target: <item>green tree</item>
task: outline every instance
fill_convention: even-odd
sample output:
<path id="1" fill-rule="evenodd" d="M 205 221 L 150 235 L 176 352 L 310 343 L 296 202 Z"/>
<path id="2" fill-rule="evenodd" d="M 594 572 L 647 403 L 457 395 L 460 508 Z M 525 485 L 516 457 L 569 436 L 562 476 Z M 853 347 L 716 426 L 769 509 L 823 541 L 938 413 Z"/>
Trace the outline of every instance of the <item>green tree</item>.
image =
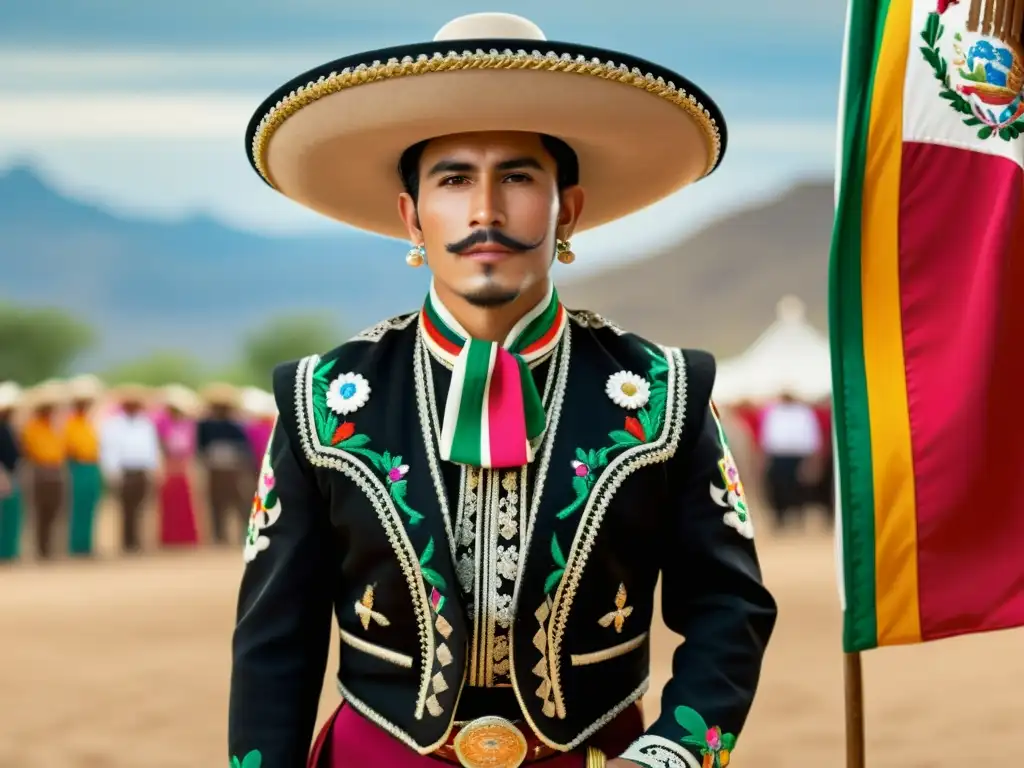
<path id="1" fill-rule="evenodd" d="M 306 314 L 272 319 L 249 335 L 243 344 L 240 370 L 234 372 L 233 378 L 236 382 L 241 378 L 247 383 L 266 389 L 270 388 L 273 369 L 280 363 L 300 358 L 315 353 L 322 353 L 338 345 L 344 338 L 335 319 L 329 314 Z"/>
<path id="2" fill-rule="evenodd" d="M 188 354 L 174 351 L 157 351 L 145 356 L 119 364 L 100 376 L 109 384 L 136 383 L 153 387 L 158 387 L 173 383 L 181 384 L 191 388 L 197 388 L 210 378 L 202 364 Z"/>
<path id="3" fill-rule="evenodd" d="M 12 380 L 28 387 L 46 379 L 65 376 L 78 358 L 95 344 L 95 334 L 88 325 L 60 309 L 41 307 L 22 307 L 0 302 L 0 380 Z"/>

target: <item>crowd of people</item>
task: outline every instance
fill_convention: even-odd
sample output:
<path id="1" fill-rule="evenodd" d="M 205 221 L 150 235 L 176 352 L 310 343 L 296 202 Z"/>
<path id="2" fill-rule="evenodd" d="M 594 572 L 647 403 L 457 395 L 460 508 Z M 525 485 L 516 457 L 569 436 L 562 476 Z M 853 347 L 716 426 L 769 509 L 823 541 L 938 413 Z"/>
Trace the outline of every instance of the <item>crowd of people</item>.
<path id="1" fill-rule="evenodd" d="M 97 377 L 85 375 L 65 381 L 51 380 L 25 390 L 13 382 L 0 382 L 0 562 L 12 562 L 22 557 L 23 542 L 32 541 L 35 557 L 45 561 L 63 552 L 73 557 L 90 557 L 96 552 L 97 511 L 106 496 L 117 506 L 121 531 L 120 546 L 125 554 L 142 551 L 144 514 L 155 508 L 157 515 L 157 539 L 161 547 L 189 547 L 207 539 L 214 544 L 240 545 L 246 527 L 259 468 L 277 414 L 272 395 L 259 390 L 214 383 L 197 392 L 178 384 L 154 389 L 128 383 L 108 389 Z"/>
<path id="2" fill-rule="evenodd" d="M 809 508 L 816 507 L 824 511 L 830 524 L 834 518 L 834 476 L 831 431 L 831 401 L 827 399 L 817 403 L 808 403 L 785 391 L 779 398 L 764 404 L 741 402 L 734 405 L 730 409 L 747 431 L 749 440 L 755 451 L 756 471 L 761 477 L 768 507 L 777 529 L 782 530 L 802 525 Z"/>

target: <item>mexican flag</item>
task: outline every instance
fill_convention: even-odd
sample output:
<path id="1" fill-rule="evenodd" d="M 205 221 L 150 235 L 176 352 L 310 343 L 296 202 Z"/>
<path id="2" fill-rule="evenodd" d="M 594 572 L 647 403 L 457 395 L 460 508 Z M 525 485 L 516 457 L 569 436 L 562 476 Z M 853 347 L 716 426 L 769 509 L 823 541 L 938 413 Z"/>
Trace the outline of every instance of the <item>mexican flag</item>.
<path id="1" fill-rule="evenodd" d="M 844 57 L 836 217 L 831 257 L 830 313 L 840 517 L 837 533 L 844 614 L 844 649 L 849 652 L 1024 625 L 1024 318 L 1024 47 L 1021 43 L 1024 0 L 850 0 Z"/>

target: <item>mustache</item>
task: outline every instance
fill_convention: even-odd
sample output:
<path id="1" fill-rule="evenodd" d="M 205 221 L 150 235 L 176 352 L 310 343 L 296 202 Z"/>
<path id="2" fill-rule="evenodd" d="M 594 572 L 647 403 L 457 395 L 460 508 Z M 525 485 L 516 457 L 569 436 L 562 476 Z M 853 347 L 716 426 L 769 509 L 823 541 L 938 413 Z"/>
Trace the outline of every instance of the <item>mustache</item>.
<path id="1" fill-rule="evenodd" d="M 495 228 L 477 229 L 462 240 L 446 245 L 446 250 L 450 253 L 458 255 L 474 246 L 487 243 L 492 243 L 516 252 L 525 252 L 537 249 L 543 242 L 543 238 L 534 243 L 527 243 L 514 238 Z"/>

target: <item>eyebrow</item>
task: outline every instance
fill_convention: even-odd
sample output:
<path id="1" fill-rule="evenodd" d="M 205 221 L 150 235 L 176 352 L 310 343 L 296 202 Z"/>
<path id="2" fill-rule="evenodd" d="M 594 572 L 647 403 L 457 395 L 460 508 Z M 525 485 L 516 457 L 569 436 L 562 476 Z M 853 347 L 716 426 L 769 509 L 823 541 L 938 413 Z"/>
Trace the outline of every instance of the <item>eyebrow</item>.
<path id="1" fill-rule="evenodd" d="M 433 176 L 443 173 L 465 173 L 479 170 L 478 166 L 471 163 L 461 162 L 450 160 L 441 160 L 430 169 L 426 176 Z M 500 162 L 495 167 L 498 171 L 503 171 L 526 168 L 542 171 L 543 167 L 538 160 L 532 157 L 525 156 Z"/>

